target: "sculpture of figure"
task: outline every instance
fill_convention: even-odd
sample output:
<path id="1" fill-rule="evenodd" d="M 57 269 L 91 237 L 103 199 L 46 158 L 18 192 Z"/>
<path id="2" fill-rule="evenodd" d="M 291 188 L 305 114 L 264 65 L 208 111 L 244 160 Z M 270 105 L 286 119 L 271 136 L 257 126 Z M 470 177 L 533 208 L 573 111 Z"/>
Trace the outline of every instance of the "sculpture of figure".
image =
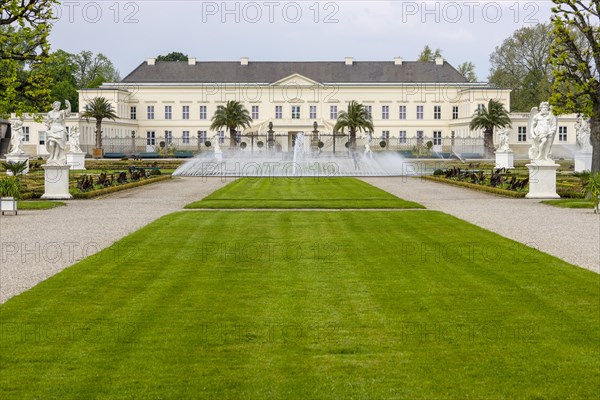
<path id="1" fill-rule="evenodd" d="M 220 144 L 220 137 L 219 132 L 212 137 L 212 141 L 214 142 L 214 152 L 217 153 L 221 153 Z"/>
<path id="2" fill-rule="evenodd" d="M 76 126 L 71 129 L 71 131 L 69 136 L 70 142 L 70 151 L 74 153 L 82 153 L 82 151 L 79 144 L 79 137 L 80 135 L 79 128 Z"/>
<path id="3" fill-rule="evenodd" d="M 370 143 L 372 142 L 372 136 L 370 132 L 367 132 L 363 138 L 364 142 L 365 149 L 364 154 L 365 157 L 372 157 L 372 151 L 370 147 Z"/>
<path id="4" fill-rule="evenodd" d="M 499 139 L 500 141 L 499 146 L 497 151 L 500 152 L 510 152 L 511 150 L 509 146 L 509 137 L 510 129 L 507 127 L 503 127 L 499 132 Z"/>
<path id="5" fill-rule="evenodd" d="M 24 137 L 23 132 L 23 121 L 17 118 L 11 125 L 11 135 L 10 148 L 9 155 L 21 155 L 25 153 L 22 149 L 22 142 Z"/>
<path id="6" fill-rule="evenodd" d="M 590 139 L 591 134 L 589 122 L 583 115 L 579 115 L 575 125 L 577 143 L 579 150 L 584 153 L 592 153 L 592 147 Z"/>
<path id="7" fill-rule="evenodd" d="M 59 101 L 55 101 L 52 105 L 53 109 L 48 112 L 44 122 L 48 128 L 46 135 L 46 148 L 49 154 L 47 164 L 66 165 L 66 156 L 65 152 L 67 132 L 65 119 L 70 116 L 71 110 L 71 105 L 69 101 L 65 100 L 66 109 L 60 110 L 61 103 Z"/>
<path id="8" fill-rule="evenodd" d="M 557 129 L 557 119 L 550 110 L 550 106 L 548 102 L 541 102 L 539 113 L 536 107 L 532 108 L 530 115 L 529 124 L 531 136 L 533 143 L 529 151 L 529 156 L 531 160 L 550 161 L 549 156 Z"/>

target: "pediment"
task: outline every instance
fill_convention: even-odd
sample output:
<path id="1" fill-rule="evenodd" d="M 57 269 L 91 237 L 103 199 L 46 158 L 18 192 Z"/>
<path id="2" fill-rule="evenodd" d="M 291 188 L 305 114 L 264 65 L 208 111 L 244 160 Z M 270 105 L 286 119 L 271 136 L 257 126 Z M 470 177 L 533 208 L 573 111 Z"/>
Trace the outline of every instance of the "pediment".
<path id="1" fill-rule="evenodd" d="M 320 86 L 324 86 L 318 82 L 299 74 L 295 73 L 272 83 L 270 86 L 313 86 L 317 85 Z"/>

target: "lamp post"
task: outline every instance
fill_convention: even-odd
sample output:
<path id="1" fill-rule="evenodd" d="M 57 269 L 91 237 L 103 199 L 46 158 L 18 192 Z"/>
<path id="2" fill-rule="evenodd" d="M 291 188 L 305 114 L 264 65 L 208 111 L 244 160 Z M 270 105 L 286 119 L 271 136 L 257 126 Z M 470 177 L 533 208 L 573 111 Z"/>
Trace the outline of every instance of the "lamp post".
<path id="1" fill-rule="evenodd" d="M 267 131 L 268 135 L 267 140 L 267 150 L 270 151 L 273 146 L 273 136 L 274 132 L 273 129 L 273 125 L 272 121 L 270 121 L 268 126 L 269 130 Z"/>

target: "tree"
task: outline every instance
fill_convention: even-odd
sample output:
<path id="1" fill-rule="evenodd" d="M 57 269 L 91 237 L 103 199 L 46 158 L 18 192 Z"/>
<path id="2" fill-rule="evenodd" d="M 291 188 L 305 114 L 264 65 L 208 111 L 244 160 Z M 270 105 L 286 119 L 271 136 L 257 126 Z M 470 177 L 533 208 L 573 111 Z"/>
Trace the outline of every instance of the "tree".
<path id="1" fill-rule="evenodd" d="M 224 127 L 228 128 L 230 135 L 230 148 L 234 148 L 237 146 L 236 135 L 236 129 L 239 127 L 246 128 L 250 127 L 253 120 L 248 111 L 240 102 L 231 100 L 227 102 L 226 106 L 219 106 L 212 117 L 210 129 L 216 131 Z"/>
<path id="2" fill-rule="evenodd" d="M 73 57 L 73 59 L 76 66 L 75 77 L 76 81 L 79 88 L 99 87 L 103 82 L 118 82 L 120 79 L 119 73 L 109 59 L 101 53 L 95 55 L 90 51 L 83 51 Z"/>
<path id="3" fill-rule="evenodd" d="M 365 131 L 373 132 L 374 128 L 373 127 L 372 119 L 364 105 L 352 100 L 348 105 L 347 111 L 341 111 L 338 116 L 337 121 L 334 127 L 334 133 L 342 132 L 347 128 L 349 132 L 351 145 L 353 151 L 356 147 L 356 132 Z"/>
<path id="4" fill-rule="evenodd" d="M 494 129 L 497 128 L 511 127 L 511 121 L 507 111 L 502 103 L 496 100 L 490 100 L 487 108 L 484 106 L 478 109 L 474 114 L 469 127 L 471 130 L 484 129 L 484 147 L 486 154 L 486 158 L 493 158 L 495 149 L 493 139 Z"/>
<path id="5" fill-rule="evenodd" d="M 44 67 L 48 75 L 52 79 L 51 90 L 51 98 L 59 100 L 69 100 L 74 110 L 79 110 L 78 100 L 79 99 L 77 83 L 75 77 L 75 73 L 77 68 L 74 62 L 74 55 L 62 50 L 58 50 L 50 55 L 48 61 Z"/>
<path id="6" fill-rule="evenodd" d="M 86 106 L 86 111 L 80 115 L 88 121 L 91 117 L 96 120 L 96 149 L 102 149 L 102 119 L 109 119 L 114 120 L 118 117 L 114 112 L 111 104 L 103 97 L 94 97 Z"/>
<path id="7" fill-rule="evenodd" d="M 156 61 L 186 61 L 188 60 L 188 56 L 180 52 L 171 52 L 165 56 L 161 55 L 157 56 Z"/>
<path id="8" fill-rule="evenodd" d="M 50 102 L 49 78 L 42 69 L 48 58 L 49 47 L 48 38 L 52 24 L 52 6 L 58 2 L 55 0 L 2 0 L 1 4 L 0 19 L 0 94 L 0 114 L 31 112 L 38 112 Z"/>
<path id="9" fill-rule="evenodd" d="M 555 5 L 552 10 L 553 41 L 551 46 L 550 59 L 554 68 L 554 76 L 555 80 L 553 86 L 554 93 L 550 100 L 558 114 L 568 112 L 582 113 L 590 117 L 590 140 L 593 147 L 592 164 L 592 173 L 600 172 L 600 80 L 598 68 L 600 64 L 600 0 L 583 1 L 577 0 L 552 0 Z"/>
<path id="10" fill-rule="evenodd" d="M 437 57 L 442 57 L 441 52 L 442 52 L 439 48 L 435 50 L 435 52 L 427 45 L 426 45 L 423 50 L 420 54 L 417 61 L 424 62 L 434 62 Z"/>
<path id="11" fill-rule="evenodd" d="M 537 106 L 543 101 L 547 101 L 551 94 L 552 72 L 552 67 L 549 61 L 550 46 L 552 41 L 552 30 L 550 24 L 538 24 L 531 27 L 525 27 L 517 30 L 499 46 L 495 50 L 490 56 L 491 69 L 488 81 L 500 87 L 514 89 L 511 93 L 511 105 L 512 111 L 529 112 L 533 106 Z"/>
<path id="12" fill-rule="evenodd" d="M 478 78 L 475 72 L 475 65 L 471 62 L 465 62 L 461 64 L 460 64 L 457 69 L 459 73 L 465 77 L 469 82 L 477 82 Z"/>

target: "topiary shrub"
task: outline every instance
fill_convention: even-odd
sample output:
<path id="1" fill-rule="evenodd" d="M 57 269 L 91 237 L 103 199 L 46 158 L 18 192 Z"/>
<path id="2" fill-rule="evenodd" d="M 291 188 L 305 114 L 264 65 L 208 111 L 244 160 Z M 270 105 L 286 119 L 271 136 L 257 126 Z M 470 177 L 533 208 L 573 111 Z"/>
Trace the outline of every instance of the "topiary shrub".
<path id="1" fill-rule="evenodd" d="M 257 144 L 257 146 L 259 149 L 263 147 L 264 146 L 264 142 L 262 141 L 258 141 Z"/>
<path id="2" fill-rule="evenodd" d="M 247 147 L 247 143 L 243 142 L 241 144 L 240 142 L 240 147 L 241 149 L 245 149 Z"/>
<path id="3" fill-rule="evenodd" d="M 380 141 L 379 145 L 380 145 L 381 148 L 385 148 L 387 144 L 385 141 Z"/>
<path id="4" fill-rule="evenodd" d="M 441 169 L 436 169 L 433 173 L 434 176 L 438 176 L 445 175 L 445 172 Z"/>
<path id="5" fill-rule="evenodd" d="M 204 143 L 207 148 L 210 147 L 212 146 L 210 145 L 212 145 L 210 141 L 205 141 L 205 143 Z"/>

